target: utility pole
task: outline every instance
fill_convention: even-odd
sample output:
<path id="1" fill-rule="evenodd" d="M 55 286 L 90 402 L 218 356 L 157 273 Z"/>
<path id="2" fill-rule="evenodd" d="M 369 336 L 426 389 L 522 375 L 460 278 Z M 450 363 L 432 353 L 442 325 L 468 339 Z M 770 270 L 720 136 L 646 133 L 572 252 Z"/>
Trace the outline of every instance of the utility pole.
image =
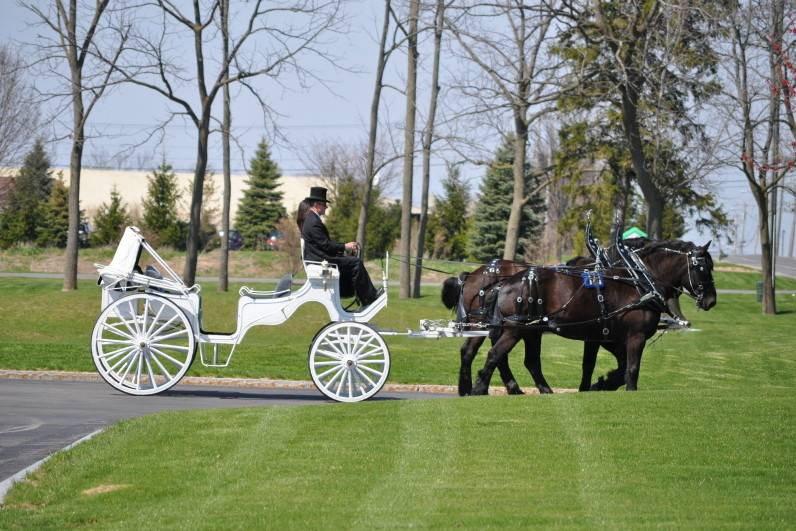
<path id="1" fill-rule="evenodd" d="M 743 210 L 741 228 L 740 240 L 740 244 L 741 250 L 740 255 L 743 255 L 745 251 L 745 230 L 747 210 L 747 205 L 744 201 L 743 206 Z"/>
<path id="2" fill-rule="evenodd" d="M 794 244 L 796 241 L 796 199 L 794 199 L 791 208 L 792 219 L 790 232 L 791 236 L 789 247 L 789 251 L 788 256 L 793 259 L 794 255 Z"/>

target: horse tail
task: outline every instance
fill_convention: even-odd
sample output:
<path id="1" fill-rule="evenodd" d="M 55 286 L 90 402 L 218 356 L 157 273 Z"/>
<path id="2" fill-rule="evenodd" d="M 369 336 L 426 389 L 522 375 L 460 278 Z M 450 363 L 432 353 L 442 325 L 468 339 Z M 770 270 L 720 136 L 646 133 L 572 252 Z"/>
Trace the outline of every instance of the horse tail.
<path id="1" fill-rule="evenodd" d="M 452 309 L 457 305 L 459 297 L 459 279 L 456 277 L 449 277 L 443 282 L 441 295 L 441 299 L 446 308 Z"/>

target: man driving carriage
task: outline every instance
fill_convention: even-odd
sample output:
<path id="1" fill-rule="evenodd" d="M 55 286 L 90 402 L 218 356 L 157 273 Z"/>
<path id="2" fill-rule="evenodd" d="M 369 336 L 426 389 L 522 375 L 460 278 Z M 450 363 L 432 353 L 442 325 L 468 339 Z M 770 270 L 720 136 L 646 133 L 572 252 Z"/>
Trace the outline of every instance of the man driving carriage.
<path id="1" fill-rule="evenodd" d="M 359 248 L 358 242 L 339 243 L 332 240 L 321 218 L 325 213 L 329 201 L 327 197 L 327 189 L 322 187 L 312 187 L 309 195 L 299 209 L 298 223 L 304 243 L 304 260 L 315 261 L 321 261 L 325 260 L 337 266 L 340 273 L 340 288 L 342 297 L 349 297 L 355 294 L 362 305 L 367 306 L 376 300 L 380 294 L 374 286 L 361 259 L 354 256 L 344 256 L 345 251 L 356 252 Z"/>

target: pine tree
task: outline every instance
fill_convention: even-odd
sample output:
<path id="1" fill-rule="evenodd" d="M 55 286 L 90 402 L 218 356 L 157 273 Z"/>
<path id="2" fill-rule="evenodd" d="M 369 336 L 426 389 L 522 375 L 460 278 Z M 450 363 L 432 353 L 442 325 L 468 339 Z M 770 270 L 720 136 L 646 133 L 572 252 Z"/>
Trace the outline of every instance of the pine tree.
<path id="1" fill-rule="evenodd" d="M 180 221 L 177 214 L 180 192 L 176 176 L 169 164 L 163 162 L 148 178 L 147 197 L 142 201 L 143 211 L 143 225 L 149 240 L 156 245 L 170 245 L 179 249 L 184 249 L 187 235 L 186 228 L 186 223 Z"/>
<path id="2" fill-rule="evenodd" d="M 469 253 L 476 261 L 483 262 L 502 257 L 506 232 L 513 194 L 513 139 L 507 136 L 495 155 L 495 159 L 490 165 L 479 189 L 480 193 L 475 211 L 473 225 L 469 241 Z M 531 251 L 530 247 L 541 227 L 541 213 L 543 209 L 543 199 L 537 195 L 527 202 L 523 209 L 520 225 L 519 238 L 515 260 L 522 260 L 526 253 Z M 531 171 L 530 164 L 527 164 L 525 189 L 530 191 L 537 185 Z"/>
<path id="3" fill-rule="evenodd" d="M 49 200 L 41 206 L 42 218 L 36 230 L 37 234 L 36 243 L 41 246 L 65 248 L 68 234 L 68 197 L 69 191 L 60 174 L 58 179 L 53 179 L 52 187 Z"/>
<path id="4" fill-rule="evenodd" d="M 467 208 L 470 202 L 470 193 L 466 183 L 462 180 L 458 166 L 449 166 L 447 176 L 442 182 L 444 194 L 440 196 L 435 196 L 435 204 L 430 220 L 426 246 L 433 258 L 455 260 L 461 260 L 467 256 L 468 228 L 471 220 L 467 215 Z"/>
<path id="5" fill-rule="evenodd" d="M 131 224 L 131 218 L 115 184 L 111 191 L 109 204 L 102 203 L 98 209 L 94 217 L 94 231 L 91 236 L 92 243 L 96 245 L 106 245 L 115 243 L 119 241 L 126 226 Z"/>
<path id="6" fill-rule="evenodd" d="M 4 209 L 0 217 L 0 247 L 8 247 L 16 243 L 25 242 L 35 242 L 37 238 L 37 229 L 44 215 L 44 206 L 49 199 L 53 180 L 50 169 L 50 161 L 44 149 L 43 141 L 38 139 L 26 157 L 7 198 Z"/>
<path id="7" fill-rule="evenodd" d="M 255 248 L 258 236 L 266 236 L 273 230 L 280 219 L 286 216 L 286 212 L 282 202 L 282 194 L 278 189 L 278 182 L 281 176 L 278 166 L 271 160 L 267 142 L 263 139 L 259 144 L 254 157 L 251 161 L 250 177 L 246 182 L 248 187 L 240 201 L 236 217 L 235 226 L 244 238 L 245 245 L 250 248 Z"/>

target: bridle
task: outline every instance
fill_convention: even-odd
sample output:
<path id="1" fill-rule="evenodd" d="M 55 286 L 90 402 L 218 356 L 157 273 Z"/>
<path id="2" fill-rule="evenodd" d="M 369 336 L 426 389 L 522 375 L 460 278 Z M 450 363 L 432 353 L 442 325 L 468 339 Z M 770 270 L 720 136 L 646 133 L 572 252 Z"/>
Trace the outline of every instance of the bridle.
<path id="1" fill-rule="evenodd" d="M 689 289 L 678 288 L 674 288 L 677 292 L 684 293 L 696 301 L 699 306 L 704 298 L 706 286 L 715 286 L 714 280 L 704 280 L 700 277 L 695 286 L 691 269 L 698 269 L 703 272 L 707 266 L 707 257 L 703 256 L 699 256 L 694 252 L 698 249 L 693 249 L 687 252 L 669 248 L 663 248 L 665 251 L 676 254 L 683 255 L 686 260 Z"/>

